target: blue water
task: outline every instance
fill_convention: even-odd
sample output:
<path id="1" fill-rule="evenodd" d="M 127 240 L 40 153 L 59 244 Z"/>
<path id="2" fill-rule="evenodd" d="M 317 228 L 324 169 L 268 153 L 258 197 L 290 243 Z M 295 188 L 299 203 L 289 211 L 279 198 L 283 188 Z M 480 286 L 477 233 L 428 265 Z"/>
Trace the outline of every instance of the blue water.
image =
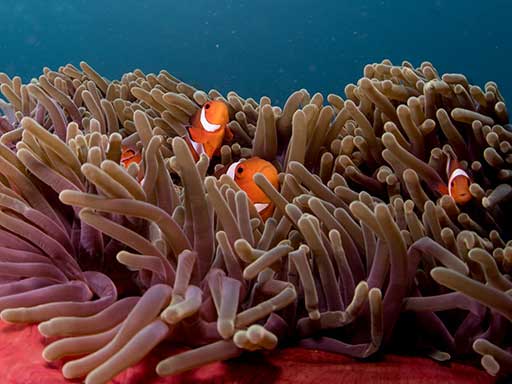
<path id="1" fill-rule="evenodd" d="M 512 19 L 512 2 L 508 0 L 471 1 L 455 0 L 422 1 L 410 0 L 309 1 L 303 0 L 219 0 L 215 1 L 133 0 L 116 1 L 80 0 L 1 0 L 0 5 L 0 70 L 11 75 L 21 75 L 25 82 L 40 74 L 44 65 L 54 69 L 69 62 L 77 65 L 83 59 L 108 78 L 113 79 L 137 67 L 149 73 L 166 69 L 183 80 L 202 89 L 216 88 L 223 92 L 235 90 L 245 97 L 270 96 L 275 104 L 281 104 L 292 91 L 305 87 L 311 92 L 335 93 L 342 94 L 344 86 L 360 77 L 365 64 L 388 58 L 397 64 L 405 59 L 418 66 L 424 60 L 432 61 L 439 71 L 464 73 L 472 83 L 482 86 L 489 80 L 496 81 L 508 101 L 512 99 L 511 65 L 512 51 L 512 34 L 509 24 Z"/>

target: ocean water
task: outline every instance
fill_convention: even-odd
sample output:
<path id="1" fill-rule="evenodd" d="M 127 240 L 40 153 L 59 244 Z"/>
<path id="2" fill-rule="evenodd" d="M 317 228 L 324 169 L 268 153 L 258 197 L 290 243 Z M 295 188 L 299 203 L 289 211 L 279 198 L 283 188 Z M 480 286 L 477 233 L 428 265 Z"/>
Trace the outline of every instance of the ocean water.
<path id="1" fill-rule="evenodd" d="M 468 1 L 460 0 L 413 1 L 397 0 L 330 0 L 326 1 L 286 0 L 206 0 L 184 1 L 160 0 L 145 1 L 53 0 L 1 0 L 0 5 L 0 72 L 21 76 L 25 82 L 40 74 L 44 65 L 56 70 L 61 65 L 86 61 L 108 79 L 118 78 L 125 72 L 138 68 L 146 72 L 157 72 L 164 69 L 201 89 L 215 88 L 223 92 L 235 90 L 245 97 L 271 96 L 274 104 L 282 104 L 293 90 L 304 88 L 314 92 L 343 94 L 343 86 L 360 78 L 365 64 L 388 58 L 395 63 L 407 60 L 418 66 L 424 60 L 431 61 L 439 71 L 464 73 L 472 83 L 482 86 L 489 80 L 496 81 L 507 100 L 512 100 L 512 83 L 510 75 L 512 58 L 512 33 L 509 24 L 512 18 L 512 2 L 507 0 Z"/>

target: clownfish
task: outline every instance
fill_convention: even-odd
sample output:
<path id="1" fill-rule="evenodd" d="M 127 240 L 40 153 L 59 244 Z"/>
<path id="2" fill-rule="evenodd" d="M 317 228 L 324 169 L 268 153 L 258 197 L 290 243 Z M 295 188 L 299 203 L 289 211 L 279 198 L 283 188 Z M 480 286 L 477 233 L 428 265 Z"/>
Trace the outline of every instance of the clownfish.
<path id="1" fill-rule="evenodd" d="M 141 156 L 140 152 L 137 152 L 132 149 L 125 146 L 122 146 L 121 161 L 120 159 L 121 163 L 126 169 L 132 163 L 140 164 L 141 160 Z"/>
<path id="2" fill-rule="evenodd" d="M 233 139 L 233 135 L 231 131 L 227 126 L 229 122 L 229 114 L 227 105 L 222 101 L 216 100 L 206 102 L 191 118 L 188 130 L 189 136 L 186 140 L 195 160 L 199 160 L 199 156 L 204 153 L 210 158 L 217 154 L 225 139 L 228 143 Z"/>
<path id="3" fill-rule="evenodd" d="M 469 202 L 472 198 L 469 188 L 471 181 L 470 176 L 462 168 L 457 159 L 455 159 L 448 155 L 446 167 L 446 172 L 448 180 L 448 186 L 442 185 L 437 189 L 444 194 L 449 194 L 453 198 L 456 203 L 461 205 Z"/>
<path id="4" fill-rule="evenodd" d="M 232 163 L 227 170 L 226 174 L 231 177 L 242 190 L 245 191 L 249 199 L 253 204 L 263 220 L 265 220 L 272 215 L 274 207 L 271 201 L 267 196 L 256 184 L 253 179 L 254 175 L 261 172 L 276 189 L 279 187 L 278 172 L 276 168 L 269 162 L 258 157 L 253 157 L 244 161 L 240 161 Z"/>

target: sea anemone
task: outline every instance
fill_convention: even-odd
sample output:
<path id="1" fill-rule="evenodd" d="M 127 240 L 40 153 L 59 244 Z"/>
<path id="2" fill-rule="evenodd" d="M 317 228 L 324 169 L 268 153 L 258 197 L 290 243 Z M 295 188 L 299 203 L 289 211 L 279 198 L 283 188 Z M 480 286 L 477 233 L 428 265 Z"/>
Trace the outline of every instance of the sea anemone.
<path id="1" fill-rule="evenodd" d="M 107 81 L 83 61 L 79 69 L 69 64 L 55 71 L 45 68 L 42 76 L 25 85 L 20 78 L 0 74 L 3 114 L 0 118 L 0 317 L 10 323 L 39 323 L 39 332 L 53 340 L 42 353 L 47 362 L 67 358 L 61 370 L 65 378 L 85 377 L 85 383 L 104 383 L 142 359 L 164 339 L 189 349 L 163 360 L 155 367 L 159 376 L 172 375 L 215 361 L 231 359 L 246 351 L 269 350 L 288 343 L 363 358 L 389 351 L 426 355 L 436 360 L 460 359 L 470 361 L 480 354 L 482 367 L 493 376 L 512 374 L 511 332 L 512 312 L 512 239 L 508 217 L 512 212 L 512 132 L 505 104 L 496 84 L 488 81 L 483 90 L 459 74 L 440 74 L 426 61 L 417 69 L 407 62 L 395 66 L 389 60 L 366 66 L 359 82 L 345 86 L 345 96 L 313 94 L 302 89 L 292 93 L 282 109 L 263 96 L 259 101 L 230 92 L 225 97 L 215 89 L 205 93 L 163 71 L 156 75 L 135 70 L 116 81 Z M 184 139 L 189 118 L 208 100 L 222 100 L 228 104 L 234 141 L 221 147 L 220 156 L 210 159 L 203 154 L 196 163 Z M 278 189 L 259 173 L 253 179 L 276 207 L 271 217 L 263 221 L 244 191 L 228 176 L 212 176 L 223 166 L 254 155 L 271 162 L 280 171 Z M 463 206 L 437 188 L 447 183 L 446 164 L 448 157 L 455 157 L 471 178 L 471 200 Z M 141 164 L 120 165 L 122 144 L 137 147 L 143 155 Z"/>

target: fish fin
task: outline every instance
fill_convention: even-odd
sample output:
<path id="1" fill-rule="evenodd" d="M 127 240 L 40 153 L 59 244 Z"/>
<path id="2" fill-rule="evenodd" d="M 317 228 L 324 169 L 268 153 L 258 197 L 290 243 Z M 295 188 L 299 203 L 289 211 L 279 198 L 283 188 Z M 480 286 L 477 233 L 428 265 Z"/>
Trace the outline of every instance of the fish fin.
<path id="1" fill-rule="evenodd" d="M 195 127 L 200 126 L 200 119 L 201 109 L 203 108 L 199 108 L 190 118 L 189 123 L 189 127 Z"/>
<path id="2" fill-rule="evenodd" d="M 204 131 L 199 128 L 197 128 L 193 126 L 192 126 L 188 129 L 191 139 L 198 143 L 199 143 L 203 144 L 207 142 L 207 137 L 204 132 Z"/>
<path id="3" fill-rule="evenodd" d="M 215 145 L 210 142 L 206 142 L 204 145 L 205 152 L 208 157 L 210 158 L 214 156 L 219 156 L 220 154 L 220 147 L 216 147 Z"/>
<path id="4" fill-rule="evenodd" d="M 134 151 L 131 149 L 125 149 L 127 150 L 123 150 L 121 156 L 121 161 L 125 161 L 130 159 L 135 156 L 135 151 Z"/>
<path id="5" fill-rule="evenodd" d="M 258 213 L 264 222 L 270 217 L 272 216 L 274 210 L 274 206 L 273 204 L 269 204 L 267 207 L 260 212 L 258 212 Z"/>
<path id="6" fill-rule="evenodd" d="M 226 125 L 225 128 L 224 140 L 229 143 L 233 140 L 234 137 L 233 133 L 230 128 Z"/>
<path id="7" fill-rule="evenodd" d="M 446 195 L 450 193 L 449 192 L 448 187 L 444 184 L 443 184 L 440 183 L 435 186 L 435 190 L 442 194 L 442 195 Z"/>
<path id="8" fill-rule="evenodd" d="M 184 137 L 185 141 L 194 160 L 196 162 L 199 160 L 200 156 L 197 152 L 193 145 L 191 140 L 190 137 Z"/>

